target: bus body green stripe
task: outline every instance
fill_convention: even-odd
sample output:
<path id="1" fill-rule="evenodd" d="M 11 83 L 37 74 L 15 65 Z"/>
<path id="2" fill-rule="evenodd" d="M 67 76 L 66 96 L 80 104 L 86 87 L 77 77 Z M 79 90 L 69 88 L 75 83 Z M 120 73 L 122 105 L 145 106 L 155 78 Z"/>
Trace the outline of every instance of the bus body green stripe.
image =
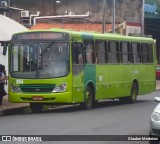
<path id="1" fill-rule="evenodd" d="M 87 65 L 85 66 L 84 75 L 84 82 L 85 88 L 87 86 L 89 82 L 94 83 L 92 84 L 96 85 L 96 66 L 94 65 Z"/>

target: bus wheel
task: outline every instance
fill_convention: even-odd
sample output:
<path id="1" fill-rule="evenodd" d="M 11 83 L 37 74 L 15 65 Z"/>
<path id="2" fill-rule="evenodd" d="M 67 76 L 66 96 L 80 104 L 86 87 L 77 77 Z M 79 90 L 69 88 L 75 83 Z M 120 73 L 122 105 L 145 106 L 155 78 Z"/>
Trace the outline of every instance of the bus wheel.
<path id="1" fill-rule="evenodd" d="M 93 104 L 93 91 L 92 90 L 88 85 L 86 89 L 85 99 L 83 104 L 85 109 L 91 109 Z"/>
<path id="2" fill-rule="evenodd" d="M 131 92 L 130 96 L 128 100 L 130 100 L 127 102 L 131 103 L 135 103 L 137 99 L 137 95 L 138 91 L 137 93 L 137 87 L 135 83 L 132 84 Z"/>
<path id="3" fill-rule="evenodd" d="M 93 107 L 96 107 L 98 104 L 98 100 L 93 100 Z"/>
<path id="4" fill-rule="evenodd" d="M 41 112 L 43 108 L 43 104 L 35 103 L 30 103 L 30 107 L 32 111 L 32 112 L 36 113 Z"/>
<path id="5" fill-rule="evenodd" d="M 120 102 L 125 103 L 135 103 L 137 99 L 137 87 L 135 83 L 133 83 L 131 89 L 130 96 L 119 98 Z"/>

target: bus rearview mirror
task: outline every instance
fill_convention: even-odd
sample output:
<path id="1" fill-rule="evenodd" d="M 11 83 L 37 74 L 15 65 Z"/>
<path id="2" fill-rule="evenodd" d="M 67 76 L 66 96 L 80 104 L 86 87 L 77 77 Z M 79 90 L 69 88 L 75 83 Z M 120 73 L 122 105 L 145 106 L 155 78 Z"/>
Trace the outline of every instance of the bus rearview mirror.
<path id="1" fill-rule="evenodd" d="M 6 55 L 7 51 L 7 49 L 9 41 L 2 41 L 1 43 L 0 41 L 2 48 L 3 46 L 3 55 Z"/>
<path id="2" fill-rule="evenodd" d="M 3 55 L 6 55 L 7 51 L 8 44 L 7 46 L 6 42 L 3 47 Z"/>

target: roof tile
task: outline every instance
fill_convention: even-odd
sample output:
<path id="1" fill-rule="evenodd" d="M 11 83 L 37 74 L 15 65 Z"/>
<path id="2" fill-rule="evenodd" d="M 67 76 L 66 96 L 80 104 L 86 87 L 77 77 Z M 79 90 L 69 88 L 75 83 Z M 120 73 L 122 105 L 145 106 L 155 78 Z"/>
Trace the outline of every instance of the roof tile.
<path id="1" fill-rule="evenodd" d="M 69 29 L 77 31 L 91 31 L 98 32 L 102 32 L 102 24 L 87 24 L 89 23 L 85 24 L 55 24 L 51 23 L 53 24 L 49 23 L 39 23 L 37 24 L 34 26 L 33 26 L 30 28 L 31 30 L 42 29 L 58 28 Z M 106 24 L 106 30 L 107 32 L 111 31 L 112 27 L 112 24 Z"/>

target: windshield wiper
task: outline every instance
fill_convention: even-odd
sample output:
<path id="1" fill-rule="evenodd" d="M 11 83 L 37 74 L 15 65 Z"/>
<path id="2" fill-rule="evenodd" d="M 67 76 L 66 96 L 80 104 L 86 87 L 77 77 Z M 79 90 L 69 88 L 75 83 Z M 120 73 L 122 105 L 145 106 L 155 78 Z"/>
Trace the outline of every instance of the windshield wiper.
<path id="1" fill-rule="evenodd" d="M 39 55 L 42 56 L 48 51 L 49 51 L 49 50 L 51 47 L 55 42 L 52 42 L 50 43 L 45 47 L 43 52 Z"/>

